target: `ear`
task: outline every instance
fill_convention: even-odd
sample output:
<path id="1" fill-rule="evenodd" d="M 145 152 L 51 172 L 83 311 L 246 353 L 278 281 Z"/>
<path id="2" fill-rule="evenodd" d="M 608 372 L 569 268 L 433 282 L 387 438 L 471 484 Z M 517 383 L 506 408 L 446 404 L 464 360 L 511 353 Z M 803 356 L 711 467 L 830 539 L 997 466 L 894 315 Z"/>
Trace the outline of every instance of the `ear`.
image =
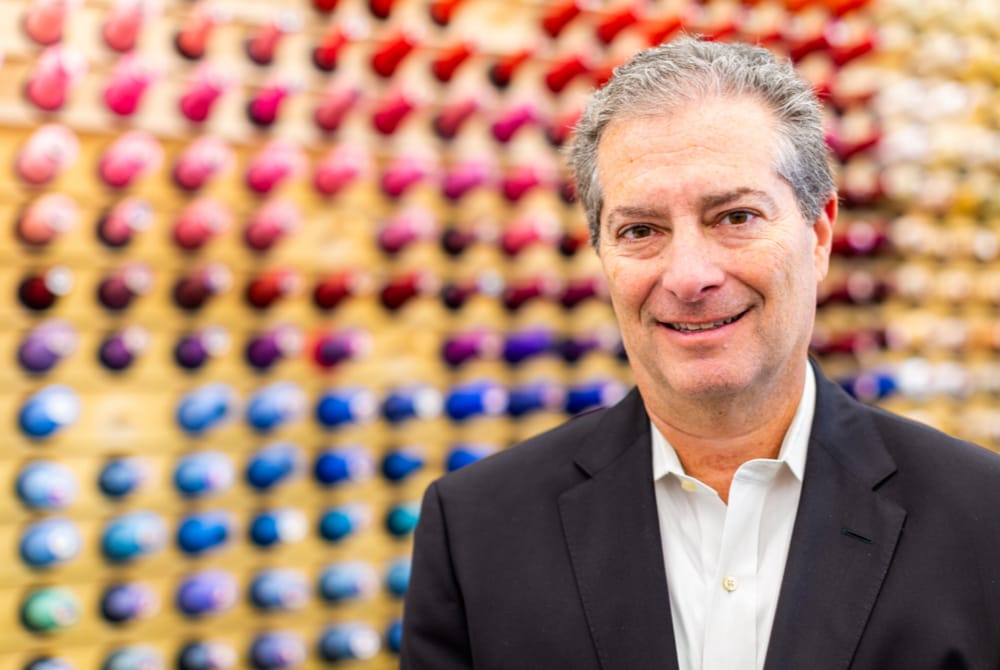
<path id="1" fill-rule="evenodd" d="M 813 231 L 815 236 L 814 261 L 817 282 L 822 281 L 827 275 L 832 246 L 833 232 L 838 213 L 838 200 L 835 192 L 831 194 L 813 224 Z"/>

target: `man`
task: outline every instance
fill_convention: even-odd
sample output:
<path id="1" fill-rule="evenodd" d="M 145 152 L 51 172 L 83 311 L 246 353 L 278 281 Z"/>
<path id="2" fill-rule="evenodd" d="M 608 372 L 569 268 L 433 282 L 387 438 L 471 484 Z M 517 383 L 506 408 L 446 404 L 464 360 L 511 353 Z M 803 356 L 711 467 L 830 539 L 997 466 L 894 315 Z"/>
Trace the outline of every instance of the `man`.
<path id="1" fill-rule="evenodd" d="M 412 670 L 492 669 L 597 670 L 691 669 L 768 670 L 1000 668 L 1000 457 L 927 428 L 853 401 L 809 364 L 807 350 L 814 322 L 817 285 L 827 272 L 837 201 L 823 140 L 819 105 L 807 84 L 764 49 L 683 39 L 636 55 L 592 98 L 580 123 L 570 157 L 637 387 L 618 405 L 582 417 L 431 484 L 424 499 L 404 617 L 402 668 Z"/>

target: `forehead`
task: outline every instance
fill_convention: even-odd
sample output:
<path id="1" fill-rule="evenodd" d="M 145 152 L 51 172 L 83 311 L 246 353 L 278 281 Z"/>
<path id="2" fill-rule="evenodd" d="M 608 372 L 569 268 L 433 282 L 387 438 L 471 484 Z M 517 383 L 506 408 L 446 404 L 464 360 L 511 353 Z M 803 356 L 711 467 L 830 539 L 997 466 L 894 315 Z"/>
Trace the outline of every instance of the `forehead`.
<path id="1" fill-rule="evenodd" d="M 616 188 L 680 185 L 694 186 L 699 180 L 708 183 L 722 179 L 767 181 L 778 178 L 773 166 L 778 137 L 775 117 L 761 102 L 749 97 L 714 98 L 690 104 L 667 114 L 652 114 L 615 119 L 605 129 L 598 148 L 598 171 L 605 197 L 613 195 Z"/>

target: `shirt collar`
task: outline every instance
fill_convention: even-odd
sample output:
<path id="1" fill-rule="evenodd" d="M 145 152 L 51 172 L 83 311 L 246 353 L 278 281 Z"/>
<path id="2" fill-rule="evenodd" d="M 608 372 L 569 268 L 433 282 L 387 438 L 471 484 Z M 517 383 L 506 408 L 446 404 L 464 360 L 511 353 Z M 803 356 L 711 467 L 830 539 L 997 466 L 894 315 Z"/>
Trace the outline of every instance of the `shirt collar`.
<path id="1" fill-rule="evenodd" d="M 780 447 L 777 461 L 785 463 L 801 484 L 804 476 L 806 457 L 815 408 L 816 386 L 814 372 L 811 365 L 807 364 L 803 390 L 798 406 Z M 651 421 L 653 457 L 653 476 L 655 481 L 669 474 L 684 475 L 684 470 L 673 447 Z"/>

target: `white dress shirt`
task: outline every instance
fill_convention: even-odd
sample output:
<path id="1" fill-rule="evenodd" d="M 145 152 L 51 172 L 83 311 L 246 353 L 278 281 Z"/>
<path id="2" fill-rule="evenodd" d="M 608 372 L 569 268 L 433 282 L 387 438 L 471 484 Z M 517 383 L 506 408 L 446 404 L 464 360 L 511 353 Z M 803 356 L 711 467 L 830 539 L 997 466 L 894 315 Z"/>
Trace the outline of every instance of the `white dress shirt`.
<path id="1" fill-rule="evenodd" d="M 675 640 L 680 670 L 759 670 L 763 667 L 800 495 L 815 402 L 815 378 L 809 364 L 800 402 L 780 448 L 778 459 L 755 459 L 742 464 L 733 476 L 728 507 L 712 488 L 686 474 L 673 448 L 656 427 L 652 427 L 653 475 Z"/>

